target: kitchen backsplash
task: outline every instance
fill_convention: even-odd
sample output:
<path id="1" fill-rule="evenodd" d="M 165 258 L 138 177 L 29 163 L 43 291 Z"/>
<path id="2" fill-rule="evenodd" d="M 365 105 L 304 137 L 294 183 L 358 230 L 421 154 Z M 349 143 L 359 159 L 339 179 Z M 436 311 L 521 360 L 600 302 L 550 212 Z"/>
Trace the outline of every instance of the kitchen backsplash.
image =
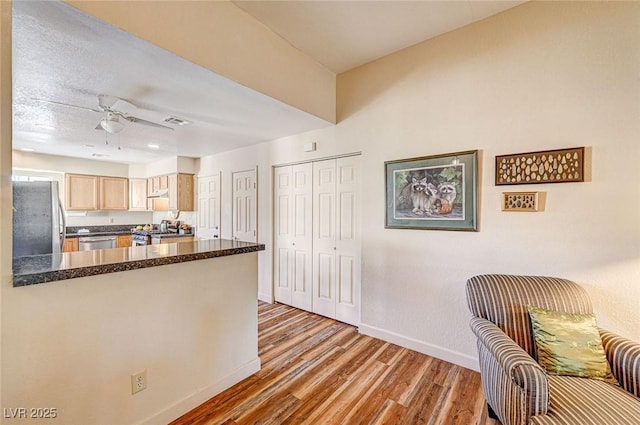
<path id="1" fill-rule="evenodd" d="M 68 228 L 85 228 L 102 227 L 107 226 L 108 230 L 120 230 L 113 228 L 116 226 L 135 227 L 135 225 L 158 224 L 163 220 L 174 220 L 167 211 L 157 212 L 133 212 L 125 211 L 121 212 L 113 211 L 107 212 L 88 212 L 84 215 L 68 211 L 66 219 Z M 195 212 L 181 212 L 176 220 L 194 226 L 196 221 L 195 218 Z M 103 230 L 93 230 L 97 232 Z"/>
<path id="2" fill-rule="evenodd" d="M 129 225 L 132 223 L 141 224 L 152 223 L 154 212 L 135 212 L 123 211 L 86 212 L 86 215 L 80 215 L 79 213 L 71 211 L 67 213 L 66 219 L 68 228 L 69 227 L 112 225 Z"/>
<path id="3" fill-rule="evenodd" d="M 169 211 L 159 211 L 157 212 L 153 212 L 153 217 L 152 219 L 153 223 L 161 223 L 162 220 L 178 220 L 182 223 L 189 224 L 191 226 L 195 226 L 196 222 L 195 216 L 195 212 L 187 212 L 181 211 L 178 217 L 174 218 L 171 216 Z"/>
<path id="4" fill-rule="evenodd" d="M 124 225 L 101 225 L 71 226 L 67 226 L 65 231 L 69 234 L 73 234 L 78 233 L 79 230 L 84 229 L 89 230 L 89 232 L 109 232 L 130 231 L 138 225 L 136 224 L 128 224 Z"/>

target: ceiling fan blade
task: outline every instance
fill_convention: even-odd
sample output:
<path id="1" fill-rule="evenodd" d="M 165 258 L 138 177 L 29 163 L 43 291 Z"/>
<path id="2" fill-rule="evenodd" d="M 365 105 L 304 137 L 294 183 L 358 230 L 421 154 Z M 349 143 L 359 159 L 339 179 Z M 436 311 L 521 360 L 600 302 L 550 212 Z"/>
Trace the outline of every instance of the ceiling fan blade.
<path id="1" fill-rule="evenodd" d="M 103 110 L 91 108 L 60 102 L 43 99 L 35 98 L 31 98 L 34 100 L 41 102 L 53 104 L 80 109 L 87 110 L 100 113 L 104 111 Z"/>
<path id="2" fill-rule="evenodd" d="M 119 115 L 121 116 L 125 119 L 130 122 L 149 126 L 154 127 L 171 130 L 173 131 L 174 129 L 170 127 L 161 124 L 135 117 L 131 116 L 125 116 Z"/>
<path id="3" fill-rule="evenodd" d="M 137 107 L 131 103 L 127 101 L 114 96 L 106 95 L 98 95 L 98 102 L 100 107 L 104 110 L 116 112 L 120 113 L 125 115 L 133 112 L 137 110 Z"/>

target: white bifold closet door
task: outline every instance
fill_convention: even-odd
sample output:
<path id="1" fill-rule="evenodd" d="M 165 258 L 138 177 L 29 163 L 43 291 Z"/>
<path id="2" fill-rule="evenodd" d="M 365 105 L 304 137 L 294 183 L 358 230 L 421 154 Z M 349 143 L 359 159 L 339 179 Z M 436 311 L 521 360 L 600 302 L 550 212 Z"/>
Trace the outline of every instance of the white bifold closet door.
<path id="1" fill-rule="evenodd" d="M 275 235 L 275 250 L 274 257 L 275 297 L 277 301 L 312 312 L 312 218 L 312 163 L 289 166 L 276 168 L 274 177 Z"/>
<path id="2" fill-rule="evenodd" d="M 360 284 L 361 280 L 360 225 L 358 221 L 360 216 L 359 177 L 359 156 L 313 162 L 313 197 L 313 312 L 351 324 L 358 324 L 360 316 Z"/>
<path id="3" fill-rule="evenodd" d="M 360 314 L 360 238 L 359 156 L 348 157 L 274 168 L 274 226 L 275 234 L 274 265 L 274 285 L 276 301 L 355 325 L 359 324 Z"/>

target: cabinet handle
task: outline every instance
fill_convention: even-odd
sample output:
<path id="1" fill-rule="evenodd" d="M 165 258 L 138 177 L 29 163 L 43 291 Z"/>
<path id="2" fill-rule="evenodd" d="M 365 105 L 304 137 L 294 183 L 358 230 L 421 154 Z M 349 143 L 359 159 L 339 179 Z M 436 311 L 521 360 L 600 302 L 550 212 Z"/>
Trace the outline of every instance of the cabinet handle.
<path id="1" fill-rule="evenodd" d="M 295 246 L 295 242 L 291 244 L 293 245 L 294 246 Z"/>
<path id="2" fill-rule="evenodd" d="M 335 250 L 338 248 L 334 247 L 332 248 Z"/>

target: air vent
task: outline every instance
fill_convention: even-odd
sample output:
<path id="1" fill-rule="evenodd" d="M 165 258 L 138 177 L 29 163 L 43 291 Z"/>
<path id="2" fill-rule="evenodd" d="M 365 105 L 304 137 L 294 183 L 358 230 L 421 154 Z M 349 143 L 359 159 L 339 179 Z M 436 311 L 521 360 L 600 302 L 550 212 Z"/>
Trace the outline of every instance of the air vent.
<path id="1" fill-rule="evenodd" d="M 181 126 L 190 124 L 192 122 L 173 116 L 167 116 L 167 117 L 162 120 L 162 121 L 166 123 L 173 124 Z"/>

